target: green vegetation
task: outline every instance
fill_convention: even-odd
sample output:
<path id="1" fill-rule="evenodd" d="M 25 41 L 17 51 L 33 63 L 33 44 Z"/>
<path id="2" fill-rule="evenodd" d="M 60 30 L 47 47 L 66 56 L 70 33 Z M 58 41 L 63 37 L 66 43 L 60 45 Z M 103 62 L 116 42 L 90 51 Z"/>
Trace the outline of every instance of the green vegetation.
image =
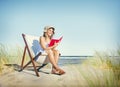
<path id="1" fill-rule="evenodd" d="M 13 71 L 13 67 L 9 67 L 5 66 L 5 64 L 9 64 L 13 65 L 16 64 L 20 64 L 20 63 L 22 59 L 21 60 L 23 53 L 23 49 L 21 47 L 17 46 L 8 46 L 6 45 L 0 44 L 0 74 L 5 73 L 3 72 L 9 71 L 7 72 L 11 71 L 11 68 Z"/>
<path id="2" fill-rule="evenodd" d="M 87 69 L 85 70 L 80 68 L 79 66 L 77 67 L 78 69 L 85 79 L 90 87 L 98 87 L 96 86 L 101 87 L 120 87 L 120 49 L 118 49 L 115 53 L 117 56 L 114 55 L 114 54 L 113 52 L 111 56 L 108 55 L 108 53 L 104 53 L 96 52 L 93 58 L 90 58 L 84 62 L 82 66 Z"/>
<path id="3" fill-rule="evenodd" d="M 8 55 L 4 45 L 0 44 L 0 72 L 2 72 L 4 68 L 4 64 L 8 63 Z"/>
<path id="4" fill-rule="evenodd" d="M 81 86 L 81 76 L 84 82 L 85 82 L 85 86 L 90 87 L 120 87 L 120 48 L 115 52 L 111 52 L 111 54 L 106 53 L 104 52 L 105 53 L 96 52 L 94 56 L 92 57 L 94 58 L 89 58 L 86 60 L 85 60 L 83 64 L 73 65 L 67 65 L 71 67 L 71 70 L 73 70 L 78 73 L 79 73 L 80 77 L 79 76 L 72 78 L 71 76 L 71 80 L 73 80 L 78 81 L 75 83 L 79 85 L 77 86 Z M 2 44 L 0 44 L 0 73 L 4 73 L 5 64 L 18 64 L 20 65 L 22 59 L 23 53 L 23 48 L 18 46 L 14 47 L 10 47 L 9 49 L 9 47 Z M 27 54 L 25 60 L 26 61 L 28 61 L 29 58 Z M 109 56 L 110 55 L 112 56 Z"/>

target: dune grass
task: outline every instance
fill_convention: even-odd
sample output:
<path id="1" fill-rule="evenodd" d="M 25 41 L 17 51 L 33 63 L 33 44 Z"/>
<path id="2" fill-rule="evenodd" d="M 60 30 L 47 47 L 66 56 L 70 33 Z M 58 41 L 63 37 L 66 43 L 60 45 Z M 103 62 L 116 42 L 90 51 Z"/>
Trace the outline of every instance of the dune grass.
<path id="1" fill-rule="evenodd" d="M 83 78 L 86 84 L 85 85 L 85 86 L 90 87 L 120 87 L 120 47 L 115 53 L 111 53 L 111 56 L 108 55 L 110 54 L 103 52 L 105 53 L 96 52 L 94 56 L 92 57 L 94 58 L 89 58 L 85 61 L 84 62 L 83 64 L 70 65 L 71 69 L 74 70 L 78 71 L 78 72 Z M 0 73 L 4 73 L 4 71 L 5 65 L 3 64 L 18 64 L 20 65 L 22 58 L 23 52 L 23 48 L 19 46 L 11 47 L 13 48 L 3 45 L 4 44 L 0 44 Z M 74 79 L 76 78 L 78 83 L 77 82 L 78 86 L 81 86 L 81 79 L 80 77 L 76 77 L 72 78 Z M 27 54 L 25 60 L 26 61 L 28 61 L 29 58 Z M 117 53 L 117 57 L 116 55 Z"/>
<path id="2" fill-rule="evenodd" d="M 92 58 L 91 57 L 86 60 L 81 64 L 71 65 L 68 66 L 72 68 L 70 69 L 76 71 L 74 72 L 79 72 L 80 77 L 78 77 L 78 75 L 73 79 L 73 83 L 75 79 L 76 84 L 78 84 L 78 87 L 85 87 L 83 86 L 88 87 L 120 87 L 120 47 L 117 51 L 109 53 L 107 52 L 97 52 L 97 50 Z M 85 84 L 81 86 L 81 85 L 84 81 Z"/>
<path id="3" fill-rule="evenodd" d="M 87 60 L 81 65 L 85 68 L 87 69 L 81 69 L 81 67 L 79 66 L 77 67 L 79 71 L 83 76 L 87 83 L 88 83 L 89 87 L 120 87 L 120 49 L 118 49 L 115 54 L 117 54 L 117 57 L 116 55 L 115 57 L 113 52 L 111 56 L 108 55 L 108 53 L 104 53 L 96 52 L 92 59 L 91 58 L 87 58 L 89 59 Z"/>
<path id="4" fill-rule="evenodd" d="M 16 64 L 20 65 L 21 63 L 22 58 L 23 54 L 23 48 L 19 46 L 15 45 L 17 46 L 10 46 L 4 45 L 0 43 L 0 74 L 4 73 L 5 70 L 9 72 L 9 71 L 13 70 L 14 72 L 13 67 L 8 67 L 4 65 L 7 64 L 12 64 L 10 65 L 14 64 L 12 65 Z M 28 60 L 28 55 L 26 55 L 25 62 Z"/>
<path id="5" fill-rule="evenodd" d="M 0 44 L 0 72 L 1 74 L 4 68 L 4 64 L 8 63 L 8 55 L 4 45 Z"/>

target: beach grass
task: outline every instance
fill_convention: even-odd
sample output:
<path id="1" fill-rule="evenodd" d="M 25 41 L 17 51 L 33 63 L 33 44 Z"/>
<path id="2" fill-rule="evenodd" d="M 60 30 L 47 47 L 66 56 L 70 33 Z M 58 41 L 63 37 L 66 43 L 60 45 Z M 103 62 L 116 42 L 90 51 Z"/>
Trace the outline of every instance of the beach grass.
<path id="1" fill-rule="evenodd" d="M 120 87 L 120 48 L 116 51 L 114 52 L 116 53 L 111 52 L 111 54 L 107 52 L 97 52 L 97 50 L 92 58 L 91 57 L 86 59 L 82 64 L 78 64 L 74 65 L 75 64 L 71 65 L 67 65 L 72 68 L 71 69 L 71 70 L 75 70 L 75 73 L 77 70 L 77 73 L 78 71 L 80 76 L 77 76 L 75 82 L 79 82 L 75 84 L 78 84 L 78 87 L 82 86 L 85 87 L 83 86 L 88 87 Z M 81 86 L 81 78 L 83 78 L 85 84 Z"/>
<path id="2" fill-rule="evenodd" d="M 4 45 L 0 44 L 0 73 L 2 73 L 4 68 L 4 64 L 8 63 L 8 55 Z"/>
<path id="3" fill-rule="evenodd" d="M 111 53 L 109 57 L 109 54 L 105 52 L 101 53 L 96 51 L 93 57 L 91 58 L 86 59 L 82 64 L 70 64 L 64 65 L 71 69 L 73 72 L 70 73 L 71 76 L 70 76 L 64 79 L 67 79 L 67 81 L 65 80 L 63 80 L 64 87 L 68 87 L 68 84 L 71 82 L 75 84 L 79 87 L 81 86 L 84 87 L 84 86 L 89 87 L 120 87 L 120 48 L 116 51 Z M 12 47 L 6 46 L 2 44 L 0 44 L 0 73 L 4 73 L 5 68 L 6 68 L 5 64 L 18 64 L 20 65 L 22 59 L 23 53 L 23 48 L 19 46 Z M 26 54 L 25 62 L 29 60 L 29 56 L 27 55 Z M 7 66 L 7 70 L 10 71 L 14 71 L 14 69 L 12 68 L 8 68 Z M 71 75 L 75 75 L 75 72 L 78 75 L 74 76 Z M 64 83 L 64 81 L 65 81 L 69 83 Z M 55 83 L 58 85 L 59 85 L 59 83 Z M 68 82 L 69 80 L 70 82 Z M 61 82 L 62 84 L 62 81 Z"/>
<path id="4" fill-rule="evenodd" d="M 83 70 L 79 67 L 77 67 L 80 72 L 86 80 L 89 85 L 89 87 L 99 87 L 97 86 L 102 87 L 120 87 L 120 49 L 118 49 L 115 54 L 117 54 L 117 57 L 113 52 L 111 56 L 108 55 L 108 53 L 103 52 L 105 53 L 96 52 L 92 59 L 90 58 L 89 58 L 85 61 L 84 62 L 82 66 L 87 69 L 85 70 Z"/>
<path id="5" fill-rule="evenodd" d="M 4 45 L 0 43 L 0 74 L 1 74 L 7 71 L 7 72 L 12 71 L 14 71 L 13 68 L 14 65 L 17 64 L 15 65 L 20 65 L 22 60 L 23 52 L 23 48 L 17 45 L 16 46 L 12 46 Z M 26 63 L 28 60 L 29 58 L 27 53 L 26 56 L 24 57 L 26 57 L 24 61 Z M 8 67 L 5 65 L 9 65 L 13 67 L 9 67 Z"/>

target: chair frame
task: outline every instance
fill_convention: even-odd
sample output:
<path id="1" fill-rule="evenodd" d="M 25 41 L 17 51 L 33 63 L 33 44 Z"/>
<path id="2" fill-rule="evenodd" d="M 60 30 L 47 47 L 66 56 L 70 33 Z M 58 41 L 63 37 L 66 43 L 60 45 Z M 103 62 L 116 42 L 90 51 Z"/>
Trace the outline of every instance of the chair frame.
<path id="1" fill-rule="evenodd" d="M 32 57 L 32 55 L 28 46 L 27 42 L 25 38 L 25 34 L 22 34 L 23 39 L 25 43 L 25 45 L 22 59 L 21 65 L 21 69 L 18 71 L 21 71 L 25 69 L 31 62 L 33 66 L 36 74 L 38 77 L 40 76 L 37 69 L 36 70 L 35 61 L 34 62 L 35 58 L 39 57 L 42 53 L 40 52 L 34 57 Z M 26 52 L 27 50 L 30 58 L 30 61 L 28 62 L 26 62 L 28 63 L 23 66 Z M 41 68 L 40 66 L 39 69 Z M 42 67 L 43 67 L 43 66 L 42 65 Z"/>

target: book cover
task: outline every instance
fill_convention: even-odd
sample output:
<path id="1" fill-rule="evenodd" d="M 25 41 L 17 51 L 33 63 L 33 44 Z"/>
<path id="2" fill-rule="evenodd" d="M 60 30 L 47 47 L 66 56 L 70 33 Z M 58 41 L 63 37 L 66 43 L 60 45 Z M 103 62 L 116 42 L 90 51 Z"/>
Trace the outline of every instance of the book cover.
<path id="1" fill-rule="evenodd" d="M 62 40 L 63 36 L 58 39 L 53 39 L 55 38 L 51 39 L 49 46 L 49 47 L 55 45 L 53 44 L 58 43 Z"/>

